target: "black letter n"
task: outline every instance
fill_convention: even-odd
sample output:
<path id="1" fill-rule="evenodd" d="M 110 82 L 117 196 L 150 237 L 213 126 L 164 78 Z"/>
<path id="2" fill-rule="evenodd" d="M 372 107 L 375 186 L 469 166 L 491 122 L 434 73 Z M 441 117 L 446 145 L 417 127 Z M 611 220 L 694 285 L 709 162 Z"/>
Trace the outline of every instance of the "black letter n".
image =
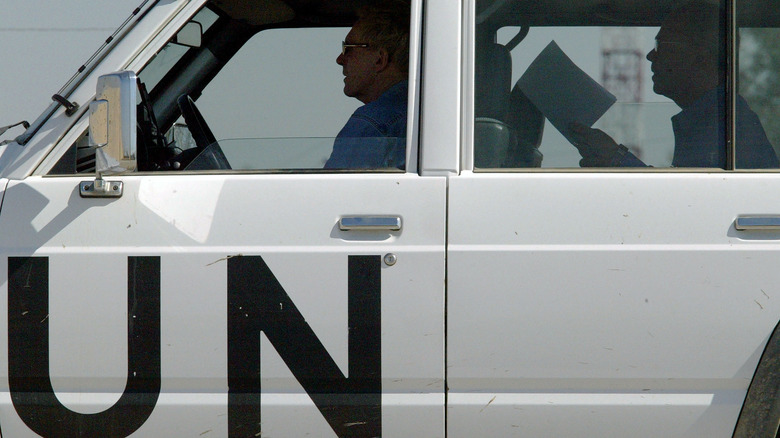
<path id="1" fill-rule="evenodd" d="M 337 435 L 341 437 L 381 437 L 381 273 L 380 256 L 350 256 L 348 263 L 348 341 L 349 377 L 345 377 L 283 288 L 260 256 L 231 257 L 228 261 L 228 410 L 229 437 L 256 437 L 261 431 L 260 399 L 261 387 L 260 362 L 260 331 L 264 333 Z"/>

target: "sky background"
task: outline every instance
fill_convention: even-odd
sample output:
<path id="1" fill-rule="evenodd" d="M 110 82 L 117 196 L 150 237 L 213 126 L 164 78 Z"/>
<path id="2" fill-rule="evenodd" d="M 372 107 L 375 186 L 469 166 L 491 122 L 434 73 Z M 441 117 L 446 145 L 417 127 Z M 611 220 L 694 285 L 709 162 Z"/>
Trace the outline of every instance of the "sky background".
<path id="1" fill-rule="evenodd" d="M 143 0 L 2 0 L 3 8 L 0 28 L 0 127 L 25 120 L 31 123 L 49 105 L 51 96 L 56 93 L 101 44 L 130 14 Z M 21 126 L 6 133 L 1 139 L 21 134 Z"/>

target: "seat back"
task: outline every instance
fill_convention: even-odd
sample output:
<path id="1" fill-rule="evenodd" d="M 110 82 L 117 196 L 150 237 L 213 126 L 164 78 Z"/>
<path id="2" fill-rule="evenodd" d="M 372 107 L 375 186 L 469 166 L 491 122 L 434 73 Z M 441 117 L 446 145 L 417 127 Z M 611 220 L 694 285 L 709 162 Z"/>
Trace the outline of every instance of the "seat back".
<path id="1" fill-rule="evenodd" d="M 475 168 L 481 168 L 492 169 L 505 167 L 504 163 L 510 150 L 516 149 L 516 137 L 507 124 L 492 118 L 476 118 L 474 128 L 474 164 Z"/>
<path id="2" fill-rule="evenodd" d="M 511 55 L 504 45 L 492 44 L 477 52 L 475 67 L 475 117 L 481 118 L 485 117 L 503 121 L 508 111 L 511 86 Z"/>
<path id="3" fill-rule="evenodd" d="M 515 135 L 516 140 L 508 152 L 504 167 L 541 167 L 542 155 L 538 149 L 541 144 L 545 122 L 545 117 L 541 112 L 531 101 L 516 84 L 510 94 L 506 122 Z"/>

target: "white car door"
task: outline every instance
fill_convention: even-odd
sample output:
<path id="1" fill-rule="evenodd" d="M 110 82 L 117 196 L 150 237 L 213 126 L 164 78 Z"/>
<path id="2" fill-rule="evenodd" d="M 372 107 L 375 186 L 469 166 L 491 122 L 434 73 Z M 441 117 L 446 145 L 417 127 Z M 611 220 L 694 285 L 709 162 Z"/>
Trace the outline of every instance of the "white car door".
<path id="1" fill-rule="evenodd" d="M 776 234 L 735 230 L 734 218 L 745 212 L 768 212 L 780 201 L 777 190 L 762 190 L 760 199 L 749 194 L 780 183 L 776 175 L 679 174 L 548 174 L 464 174 L 450 182 L 450 223 L 448 261 L 448 338 L 449 430 L 452 436 L 469 436 L 478 429 L 502 436 L 618 436 L 630 429 L 633 436 L 730 436 L 764 345 L 776 325 L 780 311 L 775 299 L 780 277 L 774 267 L 780 262 Z"/>
<path id="2" fill-rule="evenodd" d="M 240 140 L 219 142 L 234 170 L 166 172 L 147 153 L 142 171 L 105 177 L 111 197 L 88 197 L 96 174 L 75 165 L 91 148 L 85 143 L 86 117 L 72 123 L 59 111 L 27 145 L 4 196 L 0 218 L 0 270 L 9 276 L 0 289 L 7 297 L 0 309 L 0 323 L 10 334 L 0 338 L 3 389 L 0 393 L 0 428 L 9 436 L 80 434 L 91 436 L 444 436 L 444 333 L 446 178 L 417 173 L 416 119 L 411 117 L 407 170 L 321 172 L 321 168 L 337 133 L 359 102 L 343 96 L 341 68 L 334 62 L 347 29 L 295 28 L 267 31 L 262 22 L 256 29 L 262 56 L 232 56 L 247 39 L 246 19 L 233 20 L 228 14 L 249 14 L 253 20 L 276 19 L 274 14 L 254 14 L 252 8 L 228 8 L 208 3 L 191 21 L 203 30 L 201 46 L 184 47 L 173 38 L 140 52 L 127 69 L 136 70 L 149 91 L 151 107 L 169 132 L 183 134 L 174 105 L 180 93 L 194 94 L 218 138 L 285 137 L 284 141 L 262 140 L 261 145 L 275 144 L 286 156 Z M 94 83 L 75 93 L 86 106 L 94 93 Z M 286 21 L 288 5 L 273 1 L 262 8 L 278 7 Z M 349 17 L 322 16 L 323 23 L 345 23 Z M 169 145 L 177 153 L 186 148 L 186 136 Z M 414 49 L 411 72 L 418 71 Z M 204 83 L 220 73 L 207 89 Z M 287 164 L 269 164 L 269 157 Z M 171 38 L 176 29 L 160 33 Z M 180 27 L 188 17 L 176 17 Z"/>
<path id="3" fill-rule="evenodd" d="M 624 68 L 623 85 L 631 85 L 627 71 L 650 82 L 637 101 L 613 89 L 619 100 L 596 125 L 656 169 L 579 168 L 580 154 L 548 121 L 538 150 L 544 155 L 540 170 L 477 165 L 483 149 L 499 144 L 474 128 L 474 152 L 467 141 L 465 171 L 450 180 L 448 211 L 448 434 L 453 437 L 481 436 L 731 437 L 761 354 L 780 317 L 778 300 L 780 239 L 777 229 L 737 229 L 736 219 L 754 215 L 777 215 L 780 204 L 780 177 L 775 170 L 670 169 L 674 139 L 669 118 L 681 109 L 650 90 L 652 73 L 645 55 L 652 50 L 658 26 L 622 27 L 571 27 L 579 17 L 583 26 L 602 16 L 587 14 L 585 2 L 572 2 L 568 11 L 556 12 L 554 3 L 536 2 L 537 18 L 547 24 L 560 17 L 560 27 L 531 27 L 524 41 L 511 51 L 512 82 L 507 78 L 506 92 L 553 39 L 575 64 L 602 85 L 611 68 Z M 493 2 L 477 2 L 476 34 L 490 26 L 487 16 L 495 11 L 495 20 L 505 24 L 533 16 L 520 10 L 523 2 Z M 605 54 L 616 41 L 632 43 L 623 64 L 611 63 Z M 476 93 L 491 87 L 484 81 L 499 68 L 496 63 L 477 65 Z M 652 4 L 631 16 L 632 7 L 616 1 L 624 14 L 639 23 L 651 17 Z M 519 25 L 498 30 L 498 44 L 505 45 L 522 30 Z M 479 117 L 485 103 L 477 93 L 474 116 Z M 767 132 L 774 126 L 772 117 L 760 114 Z M 476 62 L 484 61 L 477 38 Z M 736 137 L 737 154 L 745 143 Z M 776 78 L 776 71 L 763 72 Z"/>
<path id="4" fill-rule="evenodd" d="M 219 435 L 253 433 L 294 436 L 309 433 L 326 436 L 407 435 L 411 426 L 429 436 L 443 435 L 443 298 L 444 180 L 410 174 L 254 175 L 129 175 L 110 179 L 123 182 L 123 195 L 115 199 L 80 198 L 78 187 L 84 177 L 33 177 L 9 184 L 1 215 L 3 262 L 9 275 L 7 316 L 10 401 L 0 418 L 4 432 L 17 436 L 51 433 L 58 430 L 109 431 L 111 435 L 194 436 L 209 431 Z M 339 219 L 372 215 L 402 219 L 401 229 L 341 230 Z"/>

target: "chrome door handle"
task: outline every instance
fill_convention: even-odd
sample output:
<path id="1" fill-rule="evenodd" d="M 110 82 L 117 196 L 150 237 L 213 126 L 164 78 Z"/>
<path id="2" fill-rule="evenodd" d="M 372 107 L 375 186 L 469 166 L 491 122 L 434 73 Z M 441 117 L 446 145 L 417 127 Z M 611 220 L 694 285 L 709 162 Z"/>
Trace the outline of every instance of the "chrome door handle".
<path id="1" fill-rule="evenodd" d="M 744 231 L 767 230 L 780 231 L 780 216 L 776 215 L 741 215 L 736 218 L 735 227 L 737 230 Z"/>
<path id="2" fill-rule="evenodd" d="M 356 215 L 354 216 L 342 216 L 339 220 L 339 229 L 343 231 L 397 231 L 402 229 L 402 221 L 400 216 L 384 215 Z"/>

